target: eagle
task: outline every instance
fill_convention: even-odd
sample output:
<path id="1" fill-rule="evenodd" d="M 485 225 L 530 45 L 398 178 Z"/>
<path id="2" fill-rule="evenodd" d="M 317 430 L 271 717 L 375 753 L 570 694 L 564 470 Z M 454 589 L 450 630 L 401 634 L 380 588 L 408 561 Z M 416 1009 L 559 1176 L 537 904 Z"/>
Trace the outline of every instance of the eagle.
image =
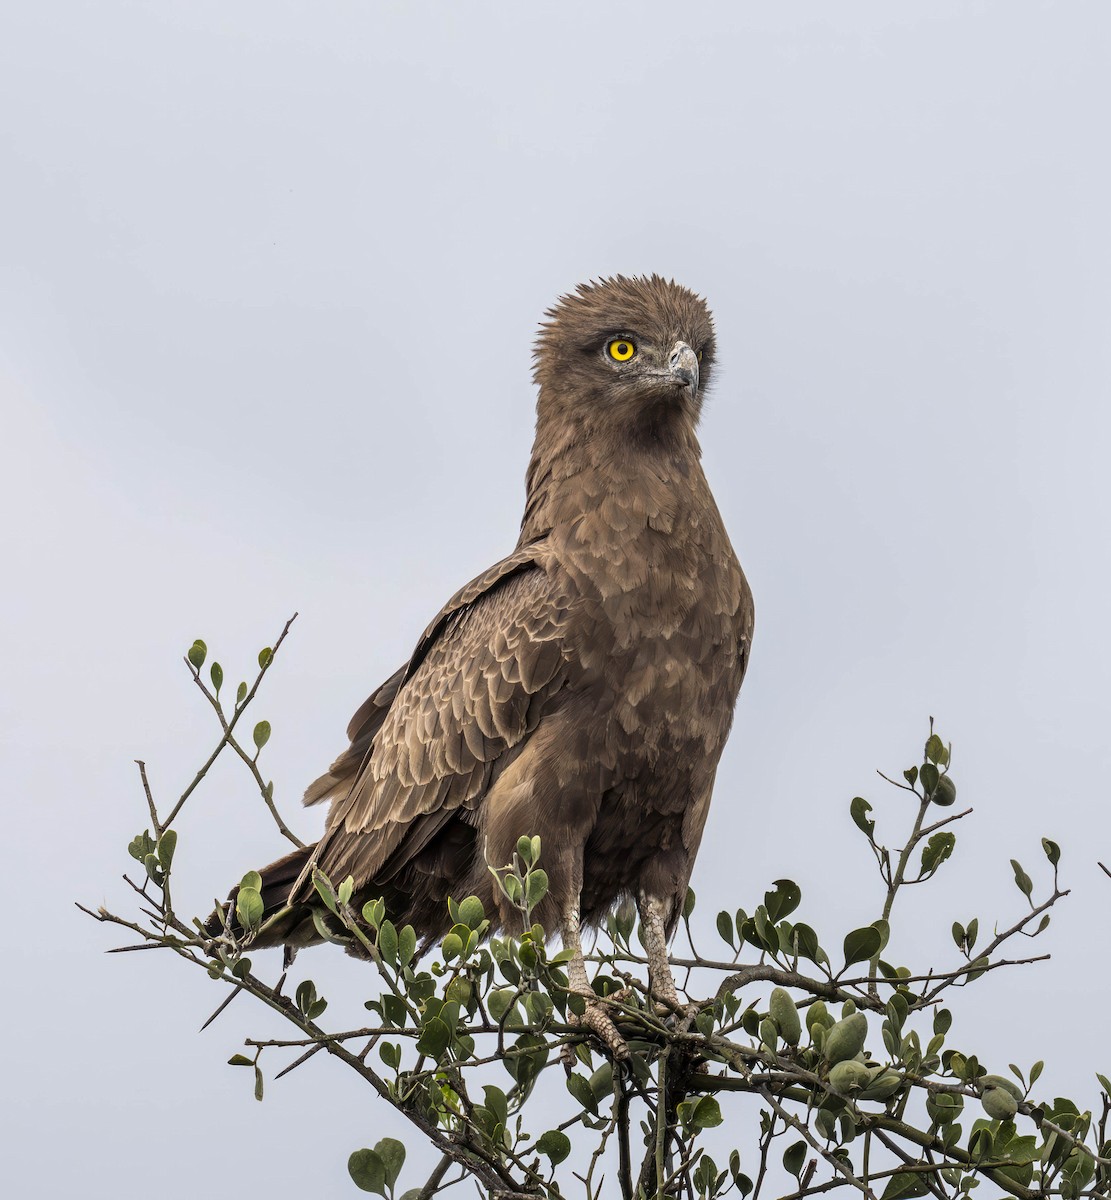
<path id="1" fill-rule="evenodd" d="M 701 466 L 696 430 L 715 363 L 715 329 L 706 303 L 695 292 L 659 276 L 618 276 L 580 285 L 549 308 L 535 344 L 536 422 L 520 536 L 514 551 L 460 589 L 428 624 L 408 661 L 371 694 L 347 727 L 350 745 L 306 791 L 305 804 L 331 803 L 322 838 L 261 870 L 266 919 L 254 944 L 300 946 L 321 940 L 312 916 L 314 868 L 336 883 L 352 876 L 356 906 L 380 896 L 396 925 L 408 923 L 429 943 L 449 928 L 447 899 L 478 895 L 497 930 L 521 921 L 490 872 L 511 862 L 519 837 L 539 835 L 550 888 L 533 916 L 569 948 L 568 986 L 589 998 L 583 1021 L 613 1050 L 624 1045 L 589 984 L 580 936 L 629 896 L 638 905 L 653 994 L 666 1004 L 679 1005 L 666 947 L 680 916 L 751 646 L 753 599 Z"/>

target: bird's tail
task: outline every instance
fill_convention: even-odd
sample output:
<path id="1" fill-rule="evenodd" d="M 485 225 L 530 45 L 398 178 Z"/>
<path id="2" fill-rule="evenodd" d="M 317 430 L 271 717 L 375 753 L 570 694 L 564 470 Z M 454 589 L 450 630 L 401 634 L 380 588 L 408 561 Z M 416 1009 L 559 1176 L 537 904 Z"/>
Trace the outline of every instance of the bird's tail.
<path id="1" fill-rule="evenodd" d="M 260 892 L 264 908 L 261 926 L 251 944 L 258 949 L 298 942 L 298 928 L 306 924 L 312 929 L 311 917 L 306 905 L 289 903 L 290 893 L 304 872 L 316 848 L 315 844 L 297 849 L 259 870 L 262 881 Z M 227 901 L 213 912 L 206 922 L 206 931 L 213 936 L 219 936 L 230 916 L 232 932 L 242 933 L 236 914 L 236 902 L 239 890 L 237 885 L 229 894 Z"/>

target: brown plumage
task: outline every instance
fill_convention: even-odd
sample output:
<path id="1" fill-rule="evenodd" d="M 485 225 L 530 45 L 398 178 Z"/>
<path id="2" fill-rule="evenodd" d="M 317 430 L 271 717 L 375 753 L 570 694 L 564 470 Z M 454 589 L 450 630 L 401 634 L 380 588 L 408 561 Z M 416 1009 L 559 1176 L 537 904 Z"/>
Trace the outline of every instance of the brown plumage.
<path id="1" fill-rule="evenodd" d="M 680 912 L 749 653 L 753 621 L 752 598 L 702 470 L 695 430 L 715 359 L 712 320 L 702 299 L 663 278 L 618 278 L 580 287 L 551 308 L 536 345 L 537 424 L 520 539 L 514 552 L 462 589 L 429 624 L 410 660 L 366 701 L 347 728 L 351 746 L 306 793 L 306 804 L 331 799 L 326 831 L 318 844 L 264 869 L 264 898 L 273 913 L 260 940 L 301 944 L 318 938 L 309 916 L 312 863 L 336 883 L 353 875 L 357 902 L 382 895 L 393 919 L 432 939 L 449 927 L 445 900 L 477 893 L 504 925 L 513 919 L 486 867 L 509 863 L 519 835 L 541 835 L 550 888 L 537 917 L 579 952 L 579 925 L 598 923 L 623 895 L 636 898 L 648 938 L 654 988 L 667 1000 L 675 997 L 664 946 Z M 586 987 L 581 951 L 571 965 L 572 985 Z"/>

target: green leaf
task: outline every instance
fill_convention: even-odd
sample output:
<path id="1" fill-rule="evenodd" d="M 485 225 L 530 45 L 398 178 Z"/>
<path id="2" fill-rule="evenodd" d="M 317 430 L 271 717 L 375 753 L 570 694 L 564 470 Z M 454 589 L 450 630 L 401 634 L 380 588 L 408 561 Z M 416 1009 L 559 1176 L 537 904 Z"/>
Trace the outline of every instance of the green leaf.
<path id="1" fill-rule="evenodd" d="M 267 721 L 263 720 L 256 724 L 253 731 L 253 740 L 258 752 L 267 744 L 271 734 L 271 724 Z"/>
<path id="2" fill-rule="evenodd" d="M 542 992 L 536 991 L 528 991 L 524 997 L 524 1004 L 530 1023 L 540 1025 L 550 1019 L 553 1009 L 553 1002 L 549 996 Z"/>
<path id="3" fill-rule="evenodd" d="M 260 1102 L 263 1100 L 264 1090 L 264 1079 L 260 1068 L 256 1064 L 255 1069 L 254 1098 Z"/>
<path id="4" fill-rule="evenodd" d="M 731 948 L 735 948 L 733 920 L 728 912 L 722 911 L 718 913 L 716 920 L 716 927 L 718 932 L 721 937 Z"/>
<path id="5" fill-rule="evenodd" d="M 382 995 L 379 1002 L 385 1023 L 402 1029 L 407 1023 L 407 1009 L 402 998 L 388 992 Z"/>
<path id="6" fill-rule="evenodd" d="M 239 884 L 239 888 L 248 888 L 261 891 L 262 885 L 262 879 L 260 874 L 256 871 L 251 870 L 245 873 Z"/>
<path id="7" fill-rule="evenodd" d="M 264 904 L 260 893 L 253 888 L 241 888 L 237 892 L 236 905 L 236 915 L 241 927 L 248 932 L 256 930 L 261 923 L 264 913 Z"/>
<path id="8" fill-rule="evenodd" d="M 438 1061 L 443 1055 L 451 1041 L 452 1032 L 446 1023 L 438 1017 L 434 1017 L 423 1024 L 421 1035 L 417 1040 L 416 1047 L 417 1051 Z"/>
<path id="9" fill-rule="evenodd" d="M 404 1145 L 396 1139 L 385 1137 L 376 1143 L 374 1149 L 383 1163 L 385 1174 L 385 1181 L 388 1188 L 392 1189 L 399 1175 L 405 1160 L 406 1152 Z"/>
<path id="10" fill-rule="evenodd" d="M 786 917 L 796 909 L 801 901 L 801 890 L 794 881 L 787 879 L 774 880 L 774 890 L 765 893 L 764 902 L 770 920 L 774 923 Z"/>
<path id="11" fill-rule="evenodd" d="M 204 641 L 197 638 L 187 652 L 187 659 L 198 672 L 205 660 L 207 653 L 207 647 Z"/>
<path id="12" fill-rule="evenodd" d="M 348 1161 L 348 1169 L 351 1179 L 361 1190 L 385 1196 L 386 1169 L 379 1154 L 367 1147 L 353 1152 Z"/>
<path id="13" fill-rule="evenodd" d="M 170 868 L 176 847 L 178 834 L 175 830 L 166 830 L 157 841 L 157 856 L 161 866 L 167 872 Z"/>
<path id="14" fill-rule="evenodd" d="M 163 876 L 163 872 L 157 857 L 155 853 L 148 853 L 143 860 L 148 877 L 154 882 L 160 886 Z"/>
<path id="15" fill-rule="evenodd" d="M 696 903 L 696 895 L 694 890 L 688 886 L 686 895 L 683 906 L 682 915 L 684 919 L 689 919 L 695 909 Z"/>
<path id="16" fill-rule="evenodd" d="M 398 933 L 398 943 L 397 952 L 399 965 L 403 967 L 408 966 L 414 957 L 416 950 L 416 935 L 412 925 L 405 925 Z"/>
<path id="17" fill-rule="evenodd" d="M 948 831 L 940 831 L 931 836 L 922 851 L 920 870 L 920 877 L 932 875 L 937 869 L 951 854 L 955 846 L 956 839 L 954 834 Z"/>
<path id="18" fill-rule="evenodd" d="M 566 1084 L 567 1090 L 583 1109 L 594 1114 L 598 1114 L 598 1102 L 587 1080 L 577 1073 L 573 1073 L 567 1077 Z"/>
<path id="19" fill-rule="evenodd" d="M 526 883 L 526 902 L 528 907 L 532 908 L 539 904 L 546 894 L 549 886 L 548 875 L 541 869 L 534 869 L 529 872 Z"/>
<path id="20" fill-rule="evenodd" d="M 327 877 L 318 869 L 314 868 L 312 874 L 312 880 L 314 888 L 327 908 L 334 914 L 338 915 L 338 909 L 335 894 Z"/>
<path id="21" fill-rule="evenodd" d="M 604 1098 L 613 1094 L 613 1073 L 612 1064 L 605 1062 L 590 1076 L 589 1083 L 591 1091 L 596 1100 L 600 1102 Z"/>
<path id="22" fill-rule="evenodd" d="M 713 1128 L 722 1124 L 723 1119 L 718 1102 L 714 1096 L 706 1095 L 699 1099 L 693 1111 L 690 1122 L 692 1127 L 698 1129 Z"/>
<path id="23" fill-rule="evenodd" d="M 554 1166 L 566 1159 L 571 1152 L 571 1144 L 569 1138 L 561 1131 L 552 1129 L 541 1135 L 536 1144 L 536 1151 L 548 1158 Z"/>
<path id="24" fill-rule="evenodd" d="M 1042 846 L 1047 858 L 1051 865 L 1057 866 L 1060 859 L 1060 847 L 1053 841 L 1043 837 L 1041 841 Z"/>
<path id="25" fill-rule="evenodd" d="M 482 901 L 476 896 L 469 896 L 463 900 L 459 906 L 457 921 L 465 925 L 472 930 L 478 929 L 485 917 Z"/>
<path id="26" fill-rule="evenodd" d="M 246 682 L 241 682 L 238 686 L 236 696 L 236 704 L 237 706 L 241 705 L 246 698 L 248 690 Z"/>
<path id="27" fill-rule="evenodd" d="M 399 1069 L 402 1058 L 401 1048 L 399 1044 L 390 1042 L 382 1042 L 379 1047 L 379 1055 L 385 1065 L 396 1071 Z"/>
<path id="28" fill-rule="evenodd" d="M 128 851 L 131 856 L 141 863 L 145 861 L 147 855 L 155 849 L 155 843 L 147 829 L 141 834 L 135 836 L 128 845 Z"/>
<path id="29" fill-rule="evenodd" d="M 903 771 L 904 777 L 909 785 L 913 787 L 917 781 L 918 775 L 918 770 L 917 766 L 913 766 Z"/>
<path id="30" fill-rule="evenodd" d="M 869 961 L 880 952 L 882 945 L 882 936 L 879 930 L 872 926 L 867 926 L 853 931 L 846 935 L 843 946 L 846 966 L 859 962 Z"/>
<path id="31" fill-rule="evenodd" d="M 858 796 L 853 799 L 850 806 L 850 816 L 856 826 L 871 839 L 875 828 L 875 822 L 866 815 L 872 810 L 872 805 L 863 798 Z"/>
<path id="32" fill-rule="evenodd" d="M 505 988 L 492 990 L 486 998 L 487 1009 L 494 1021 L 500 1022 L 508 1011 L 513 1007 L 518 995 L 517 990 L 513 988 Z"/>
<path id="33" fill-rule="evenodd" d="M 923 790 L 928 797 L 936 788 L 940 774 L 936 766 L 927 762 L 922 765 L 920 772 L 920 780 Z"/>
<path id="34" fill-rule="evenodd" d="M 985 956 L 981 956 L 971 962 L 965 978 L 970 982 L 977 979 L 983 975 L 984 971 L 989 964 L 989 959 Z"/>
<path id="35" fill-rule="evenodd" d="M 1032 880 L 1025 872 L 1017 860 L 1011 859 L 1010 861 L 1014 872 L 1014 876 L 1016 885 L 1023 894 L 1029 899 L 1031 895 L 1033 886 Z"/>
<path id="36" fill-rule="evenodd" d="M 807 924 L 800 922 L 794 925 L 792 931 L 792 939 L 799 955 L 817 964 L 825 954 L 821 949 L 816 931 Z"/>
<path id="37" fill-rule="evenodd" d="M 928 1190 L 923 1174 L 906 1172 L 895 1175 L 891 1177 L 882 1195 L 881 1200 L 910 1200 L 910 1198 L 924 1196 Z"/>
<path id="38" fill-rule="evenodd" d="M 228 1059 L 228 1065 L 241 1066 L 247 1066 L 249 1067 L 254 1065 L 254 1061 L 250 1058 L 242 1054 L 237 1053 Z"/>
<path id="39" fill-rule="evenodd" d="M 797 1179 L 800 1175 L 805 1162 L 807 1147 L 807 1143 L 800 1139 L 785 1150 L 783 1156 L 783 1165 L 787 1172 Z"/>
<path id="40" fill-rule="evenodd" d="M 518 1053 L 503 1060 L 503 1064 L 521 1088 L 526 1087 L 534 1081 L 546 1064 L 549 1050 L 547 1042 L 542 1036 L 526 1033 L 517 1038 L 513 1047 Z"/>
<path id="41" fill-rule="evenodd" d="M 949 753 L 945 745 L 937 734 L 931 734 L 925 746 L 925 756 L 930 762 L 942 767 L 947 766 L 949 761 Z"/>
<path id="42" fill-rule="evenodd" d="M 218 694 L 223 683 L 223 671 L 221 665 L 217 662 L 213 662 L 210 669 L 210 676 L 215 692 Z"/>
<path id="43" fill-rule="evenodd" d="M 494 1085 L 484 1085 L 483 1089 L 484 1095 L 484 1106 L 493 1113 L 497 1121 L 504 1126 L 508 1117 L 508 1098 L 502 1089 Z"/>
<path id="44" fill-rule="evenodd" d="M 518 839 L 516 846 L 516 851 L 523 865 L 527 868 L 533 865 L 535 861 L 532 845 L 532 839 L 527 836 L 523 836 Z"/>
<path id="45" fill-rule="evenodd" d="M 260 668 L 264 669 L 269 665 L 273 657 L 273 653 L 271 647 L 265 647 L 259 651 L 257 660 Z"/>
<path id="46" fill-rule="evenodd" d="M 932 1122 L 939 1126 L 950 1124 L 958 1119 L 964 1107 L 964 1097 L 959 1093 L 936 1092 L 927 1094 L 926 1101 L 926 1111 Z"/>
<path id="47" fill-rule="evenodd" d="M 378 939 L 378 947 L 384 961 L 391 967 L 396 965 L 397 961 L 399 945 L 399 938 L 395 926 L 388 920 L 383 920 L 379 930 Z"/>
<path id="48" fill-rule="evenodd" d="M 354 888 L 354 881 L 353 876 L 349 875 L 340 883 L 337 895 L 338 905 L 345 906 L 350 902 Z"/>

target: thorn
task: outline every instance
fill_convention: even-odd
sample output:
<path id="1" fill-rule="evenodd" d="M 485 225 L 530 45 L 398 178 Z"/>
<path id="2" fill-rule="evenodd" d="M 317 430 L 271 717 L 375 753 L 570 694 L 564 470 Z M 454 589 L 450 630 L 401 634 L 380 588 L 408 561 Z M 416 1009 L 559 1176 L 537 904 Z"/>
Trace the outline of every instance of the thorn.
<path id="1" fill-rule="evenodd" d="M 242 986 L 237 986 L 221 1003 L 217 1008 L 201 1026 L 199 1032 L 203 1032 L 228 1006 L 242 990 Z"/>
<path id="2" fill-rule="evenodd" d="M 276 1081 L 284 1076 L 306 1061 L 321 1049 L 323 1048 L 323 1044 L 319 1043 L 310 1048 L 296 1060 L 274 1076 L 274 1080 Z"/>

